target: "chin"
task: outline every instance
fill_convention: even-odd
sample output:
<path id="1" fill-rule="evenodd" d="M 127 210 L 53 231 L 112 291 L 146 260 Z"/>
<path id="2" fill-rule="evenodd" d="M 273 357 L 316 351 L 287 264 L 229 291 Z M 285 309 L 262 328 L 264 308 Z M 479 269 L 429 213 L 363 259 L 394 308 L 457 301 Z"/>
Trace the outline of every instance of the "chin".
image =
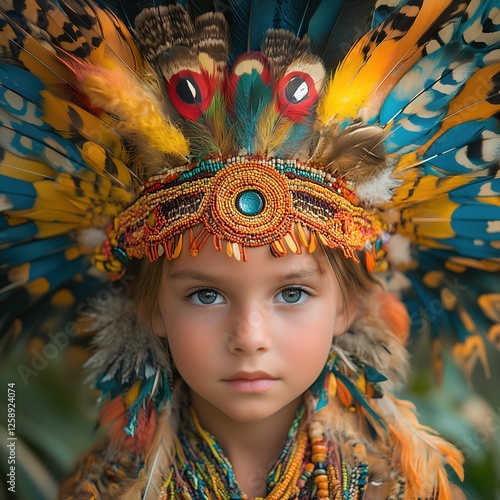
<path id="1" fill-rule="evenodd" d="M 255 402 L 252 404 L 239 404 L 237 408 L 220 408 L 227 416 L 240 423 L 255 423 L 271 417 L 280 411 L 283 407 L 271 407 L 262 402 Z"/>

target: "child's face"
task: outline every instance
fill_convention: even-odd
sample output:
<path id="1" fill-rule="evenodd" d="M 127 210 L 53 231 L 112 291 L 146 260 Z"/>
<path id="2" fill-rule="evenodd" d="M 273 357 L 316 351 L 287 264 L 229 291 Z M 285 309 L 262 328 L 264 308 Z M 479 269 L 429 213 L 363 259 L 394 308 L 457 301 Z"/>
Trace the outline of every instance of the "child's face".
<path id="1" fill-rule="evenodd" d="M 173 260 L 162 281 L 159 294 L 158 334 L 167 336 L 172 355 L 176 366 L 198 404 L 213 406 L 235 420 L 242 422 L 262 420 L 291 405 L 296 406 L 300 398 L 320 374 L 327 359 L 333 336 L 343 333 L 347 327 L 347 315 L 343 311 L 340 288 L 334 273 L 321 252 L 296 254 L 290 253 L 280 258 L 272 257 L 268 246 L 247 249 L 248 262 L 240 262 L 222 252 L 218 252 L 207 242 L 196 257 L 192 257 L 185 247 L 177 259 Z"/>

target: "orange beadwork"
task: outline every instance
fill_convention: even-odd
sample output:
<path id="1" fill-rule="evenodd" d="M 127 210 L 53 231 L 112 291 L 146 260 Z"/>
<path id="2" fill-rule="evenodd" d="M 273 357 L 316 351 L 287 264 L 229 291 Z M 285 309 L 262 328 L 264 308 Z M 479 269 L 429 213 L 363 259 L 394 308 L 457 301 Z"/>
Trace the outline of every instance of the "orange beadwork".
<path id="1" fill-rule="evenodd" d="M 197 226 L 202 229 L 190 233 L 190 251 L 195 256 L 210 237 L 216 250 L 222 251 L 224 247 L 229 255 L 241 260 L 246 260 L 245 248 L 269 244 L 274 255 L 281 256 L 290 251 L 299 254 L 304 246 L 310 253 L 314 251 L 319 241 L 328 247 L 341 249 L 346 257 L 356 259 L 355 251 L 364 249 L 382 235 L 381 220 L 373 213 L 357 205 L 355 196 L 344 181 L 319 168 L 296 160 L 267 159 L 253 156 L 231 158 L 208 158 L 187 166 L 175 175 L 155 176 L 149 179 L 140 198 L 119 216 L 108 232 L 108 239 L 95 259 L 106 269 L 115 271 L 129 259 L 146 256 L 153 261 L 165 254 L 167 260 L 177 257 L 183 245 L 181 237 L 184 232 Z"/>

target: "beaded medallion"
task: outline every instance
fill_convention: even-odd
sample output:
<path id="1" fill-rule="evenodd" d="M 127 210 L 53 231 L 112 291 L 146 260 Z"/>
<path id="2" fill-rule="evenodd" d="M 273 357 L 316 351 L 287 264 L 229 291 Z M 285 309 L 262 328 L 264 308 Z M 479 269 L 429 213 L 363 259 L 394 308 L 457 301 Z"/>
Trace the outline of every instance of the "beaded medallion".
<path id="1" fill-rule="evenodd" d="M 245 248 L 270 244 L 273 255 L 280 256 L 290 251 L 300 254 L 302 246 L 312 252 L 316 247 L 319 239 L 325 246 L 341 249 L 346 257 L 356 259 L 355 250 L 372 250 L 372 245 L 381 235 L 381 222 L 375 214 L 357 205 L 355 196 L 343 179 L 334 177 L 326 171 L 295 160 L 267 159 L 254 156 L 210 158 L 191 164 L 174 174 L 154 176 L 147 181 L 141 196 L 132 206 L 115 219 L 113 227 L 108 233 L 108 238 L 97 259 L 107 271 L 118 271 L 132 258 L 147 256 L 153 262 L 163 255 L 170 259 L 178 257 L 183 245 L 183 233 L 190 229 L 189 250 L 195 256 L 210 237 L 216 250 L 222 251 L 224 246 L 228 254 L 240 260 L 246 260 Z"/>

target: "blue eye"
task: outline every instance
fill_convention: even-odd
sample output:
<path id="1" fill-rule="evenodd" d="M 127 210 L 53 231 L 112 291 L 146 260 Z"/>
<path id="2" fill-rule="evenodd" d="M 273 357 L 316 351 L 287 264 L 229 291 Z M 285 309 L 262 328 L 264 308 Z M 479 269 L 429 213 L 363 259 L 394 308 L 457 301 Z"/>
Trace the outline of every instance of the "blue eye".
<path id="1" fill-rule="evenodd" d="M 280 292 L 276 297 L 277 297 L 276 301 L 289 304 L 297 304 L 302 302 L 307 299 L 311 295 L 304 290 L 300 288 L 289 288 Z"/>
<path id="2" fill-rule="evenodd" d="M 194 293 L 189 297 L 191 301 L 198 305 L 210 305 L 223 303 L 224 301 L 223 297 L 217 292 L 211 289 L 203 289 Z"/>

